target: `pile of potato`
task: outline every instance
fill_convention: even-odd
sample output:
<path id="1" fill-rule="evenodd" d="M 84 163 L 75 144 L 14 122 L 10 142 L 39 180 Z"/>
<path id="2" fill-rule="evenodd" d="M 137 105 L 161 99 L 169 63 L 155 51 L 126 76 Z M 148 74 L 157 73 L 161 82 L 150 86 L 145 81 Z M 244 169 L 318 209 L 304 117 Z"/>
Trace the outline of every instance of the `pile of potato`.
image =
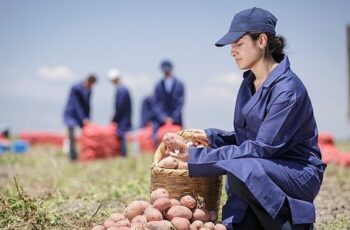
<path id="1" fill-rule="evenodd" d="M 150 202 L 144 201 L 134 201 L 126 207 L 123 213 L 115 213 L 110 216 L 110 218 L 105 221 L 103 225 L 99 225 L 92 228 L 92 230 L 166 230 L 170 229 L 183 230 L 226 230 L 225 226 L 219 223 L 215 223 L 218 214 L 214 211 L 209 211 L 201 207 L 197 203 L 196 199 L 188 195 L 184 196 L 179 200 L 170 197 L 168 191 L 163 188 L 158 188 L 151 193 Z"/>

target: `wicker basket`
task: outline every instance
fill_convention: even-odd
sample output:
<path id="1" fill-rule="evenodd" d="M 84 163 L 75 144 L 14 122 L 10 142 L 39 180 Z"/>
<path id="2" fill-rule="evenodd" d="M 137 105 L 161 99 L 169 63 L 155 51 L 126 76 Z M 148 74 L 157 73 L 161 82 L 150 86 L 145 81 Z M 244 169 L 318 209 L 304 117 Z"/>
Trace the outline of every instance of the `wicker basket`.
<path id="1" fill-rule="evenodd" d="M 157 163 L 162 159 L 162 154 L 166 149 L 165 145 L 161 143 L 156 151 L 154 156 L 154 160 L 153 164 L 151 168 L 151 181 L 150 192 L 158 188 L 163 188 L 167 189 L 169 193 L 171 198 L 179 199 L 185 195 L 189 195 L 193 196 L 202 201 L 206 209 L 211 211 L 212 210 L 218 212 L 220 204 L 221 195 L 222 187 L 222 176 L 218 177 L 196 177 L 190 178 L 188 170 L 184 169 L 170 169 L 160 168 Z M 176 133 L 181 136 L 187 141 L 196 141 L 205 146 L 207 146 L 207 143 L 203 143 L 199 140 L 195 140 L 192 138 L 193 130 L 184 130 Z"/>

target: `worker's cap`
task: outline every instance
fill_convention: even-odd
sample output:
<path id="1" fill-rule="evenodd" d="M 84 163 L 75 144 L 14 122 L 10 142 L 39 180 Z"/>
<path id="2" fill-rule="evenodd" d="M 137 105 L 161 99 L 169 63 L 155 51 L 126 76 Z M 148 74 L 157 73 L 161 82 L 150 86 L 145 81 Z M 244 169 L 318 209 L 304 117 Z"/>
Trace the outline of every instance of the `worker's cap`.
<path id="1" fill-rule="evenodd" d="M 173 66 L 171 62 L 168 60 L 163 60 L 160 65 L 160 68 L 163 72 L 172 70 Z"/>
<path id="2" fill-rule="evenodd" d="M 229 30 L 220 40 L 215 43 L 216 46 L 219 47 L 226 45 L 231 44 L 236 41 L 248 32 L 264 32 L 274 34 L 276 34 L 275 27 L 277 22 L 277 18 L 273 14 L 266 10 L 259 8 L 255 7 L 253 8 L 244 10 L 236 14 L 232 20 Z"/>
<path id="3" fill-rule="evenodd" d="M 109 70 L 107 75 L 108 79 L 112 81 L 120 78 L 121 76 L 121 72 L 119 70 L 115 69 L 111 69 Z"/>

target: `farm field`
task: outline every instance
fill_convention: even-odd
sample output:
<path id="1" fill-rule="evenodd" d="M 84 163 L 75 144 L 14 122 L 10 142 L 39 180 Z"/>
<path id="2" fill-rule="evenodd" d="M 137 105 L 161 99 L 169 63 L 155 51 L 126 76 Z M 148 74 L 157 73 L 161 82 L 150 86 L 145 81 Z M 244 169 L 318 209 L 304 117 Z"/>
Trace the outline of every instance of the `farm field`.
<path id="1" fill-rule="evenodd" d="M 30 148 L 28 152 L 22 155 L 7 153 L 0 156 L 0 229 L 91 229 L 94 225 L 102 223 L 111 213 L 122 211 L 128 203 L 138 199 L 149 200 L 150 167 L 153 159 L 151 155 L 141 154 L 131 154 L 126 158 L 115 158 L 107 160 L 84 163 L 70 163 L 66 155 L 62 153 L 60 149 L 50 146 L 35 146 Z M 317 218 L 316 229 L 350 229 L 350 168 L 340 167 L 330 164 L 327 169 L 322 188 L 315 202 L 317 210 Z M 350 150 L 349 143 L 338 143 L 337 147 L 342 150 Z M 224 194 L 222 200 L 226 199 Z"/>

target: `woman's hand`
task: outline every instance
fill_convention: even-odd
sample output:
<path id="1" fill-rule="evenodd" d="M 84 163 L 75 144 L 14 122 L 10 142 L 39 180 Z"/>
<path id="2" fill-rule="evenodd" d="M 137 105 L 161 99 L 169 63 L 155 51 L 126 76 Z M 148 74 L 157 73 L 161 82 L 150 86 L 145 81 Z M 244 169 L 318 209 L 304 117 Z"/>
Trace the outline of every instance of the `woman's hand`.
<path id="1" fill-rule="evenodd" d="M 207 143 L 208 141 L 208 139 L 204 131 L 205 130 L 199 129 L 191 129 L 192 133 L 193 131 L 192 138 L 193 140 L 197 142 L 199 142 L 194 145 L 196 146 L 200 145 L 202 143 Z"/>
<path id="2" fill-rule="evenodd" d="M 187 162 L 188 154 L 188 147 L 185 140 L 180 136 L 175 133 L 171 133 L 169 132 L 165 134 L 163 138 L 163 142 L 170 152 L 170 156 L 181 160 Z"/>

